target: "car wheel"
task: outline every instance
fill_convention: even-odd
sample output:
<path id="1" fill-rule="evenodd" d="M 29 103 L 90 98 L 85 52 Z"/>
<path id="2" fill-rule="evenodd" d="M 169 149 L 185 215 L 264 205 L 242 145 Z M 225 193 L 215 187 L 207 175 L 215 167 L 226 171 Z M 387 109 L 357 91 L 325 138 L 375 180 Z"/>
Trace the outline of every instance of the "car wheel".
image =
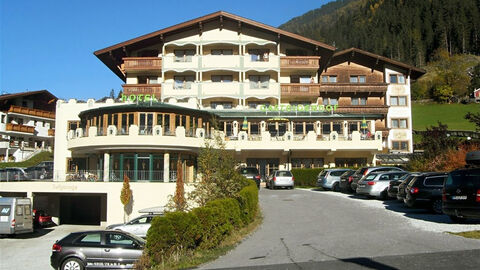
<path id="1" fill-rule="evenodd" d="M 335 183 L 332 188 L 332 191 L 336 192 L 340 191 L 339 188 L 339 184 L 337 183 Z"/>
<path id="2" fill-rule="evenodd" d="M 74 258 L 69 258 L 65 260 L 62 265 L 61 270 L 83 270 L 84 268 L 83 264 L 80 259 Z"/>
<path id="3" fill-rule="evenodd" d="M 453 223 L 458 223 L 462 224 L 466 222 L 466 219 L 464 218 L 452 215 L 449 215 L 449 217 Z"/>
<path id="4" fill-rule="evenodd" d="M 432 211 L 436 214 L 443 214 L 442 205 L 442 201 L 441 199 L 437 199 L 432 202 Z"/>

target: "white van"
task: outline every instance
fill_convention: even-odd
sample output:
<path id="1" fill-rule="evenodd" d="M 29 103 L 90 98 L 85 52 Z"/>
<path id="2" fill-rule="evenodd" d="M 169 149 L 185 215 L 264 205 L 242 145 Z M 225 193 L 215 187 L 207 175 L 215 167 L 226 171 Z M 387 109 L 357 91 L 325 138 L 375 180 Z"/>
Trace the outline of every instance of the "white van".
<path id="1" fill-rule="evenodd" d="M 30 198 L 3 197 L 0 200 L 0 234 L 14 234 L 29 233 L 33 232 L 33 222 L 31 202 Z"/>

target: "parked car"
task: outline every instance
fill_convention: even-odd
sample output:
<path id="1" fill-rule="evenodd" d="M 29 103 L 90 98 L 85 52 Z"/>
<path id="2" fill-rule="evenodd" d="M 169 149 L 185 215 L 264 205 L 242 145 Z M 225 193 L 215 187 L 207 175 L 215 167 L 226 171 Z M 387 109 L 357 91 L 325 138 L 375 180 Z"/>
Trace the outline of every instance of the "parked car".
<path id="1" fill-rule="evenodd" d="M 398 179 L 391 181 L 390 180 L 389 186 L 387 189 L 387 194 L 389 198 L 392 198 L 397 199 L 398 189 L 400 184 L 408 178 L 412 176 L 413 173 L 408 173 L 406 174 L 405 174 L 401 177 Z"/>
<path id="2" fill-rule="evenodd" d="M 293 175 L 290 171 L 286 170 L 274 170 L 268 177 L 266 183 L 267 188 L 274 189 L 275 189 L 279 187 L 283 187 L 291 189 L 295 188 L 294 187 L 294 179 Z"/>
<path id="3" fill-rule="evenodd" d="M 324 189 L 336 191 L 340 191 L 340 176 L 344 174 L 346 172 L 351 170 L 349 169 L 326 169 L 319 173 L 317 177 L 317 187 L 321 187 Z"/>
<path id="4" fill-rule="evenodd" d="M 402 169 L 395 167 L 363 167 L 358 170 L 352 175 L 352 180 L 351 187 L 355 192 L 359 181 L 370 173 L 373 172 L 392 171 L 403 171 Z"/>
<path id="5" fill-rule="evenodd" d="M 405 204 L 410 207 L 423 207 L 431 210 L 435 213 L 440 214 L 442 213 L 442 197 L 443 183 L 447 177 L 447 173 L 435 172 L 430 172 L 428 173 L 422 173 L 414 177 L 408 185 L 406 189 L 406 197 L 404 200 Z"/>
<path id="6" fill-rule="evenodd" d="M 21 181 L 29 179 L 25 171 L 25 168 L 17 167 L 9 167 L 11 168 L 7 168 L 0 170 L 0 181 Z"/>
<path id="7" fill-rule="evenodd" d="M 375 197 L 381 199 L 388 199 L 387 190 L 391 180 L 398 179 L 409 173 L 402 170 L 402 172 L 373 172 L 369 174 L 363 179 L 359 181 L 357 186 L 356 193 L 366 195 L 369 197 Z"/>
<path id="8" fill-rule="evenodd" d="M 468 218 L 480 219 L 480 151 L 475 151 L 467 154 L 466 161 L 469 167 L 470 168 L 460 169 L 450 172 L 444 184 L 442 197 L 443 205 L 443 212 L 448 215 L 453 222 L 463 222 Z"/>
<path id="9" fill-rule="evenodd" d="M 55 224 L 52 219 L 52 216 L 48 215 L 46 211 L 42 210 L 33 209 L 33 221 L 34 227 L 45 227 L 50 226 Z"/>
<path id="10" fill-rule="evenodd" d="M 350 170 L 348 171 L 347 171 L 343 174 L 340 177 L 339 188 L 340 186 L 340 191 L 345 192 L 351 193 L 355 191 L 351 188 L 351 184 L 353 180 L 353 176 L 352 175 L 357 171 L 355 170 Z"/>
<path id="11" fill-rule="evenodd" d="M 47 179 L 53 179 L 53 167 L 48 166 L 41 163 L 38 165 L 26 168 L 25 170 L 27 178 L 32 180 L 36 180 L 38 179 L 42 180 Z"/>
<path id="12" fill-rule="evenodd" d="M 238 170 L 240 174 L 248 179 L 251 179 L 255 181 L 257 185 L 257 188 L 260 188 L 261 177 L 257 168 L 255 167 L 242 167 L 238 169 Z"/>
<path id="13" fill-rule="evenodd" d="M 117 230 L 128 232 L 140 237 L 145 238 L 148 231 L 148 230 L 151 226 L 152 219 L 156 216 L 164 215 L 162 214 L 145 214 L 133 219 L 128 222 L 119 224 L 113 224 L 106 227 L 106 229 Z"/>
<path id="14" fill-rule="evenodd" d="M 132 269 L 135 262 L 141 257 L 145 244 L 145 240 L 127 232 L 107 230 L 99 230 L 97 231 L 87 231 L 71 233 L 55 243 L 52 247 L 52 253 L 50 258 L 51 266 L 56 269 L 66 270 L 69 269 L 101 268 L 110 269 L 115 268 Z"/>
<path id="15" fill-rule="evenodd" d="M 408 176 L 403 182 L 399 184 L 397 194 L 397 200 L 399 200 L 403 202 L 406 196 L 407 191 L 406 189 L 408 185 L 416 176 L 420 175 L 420 173 L 413 173 Z"/>

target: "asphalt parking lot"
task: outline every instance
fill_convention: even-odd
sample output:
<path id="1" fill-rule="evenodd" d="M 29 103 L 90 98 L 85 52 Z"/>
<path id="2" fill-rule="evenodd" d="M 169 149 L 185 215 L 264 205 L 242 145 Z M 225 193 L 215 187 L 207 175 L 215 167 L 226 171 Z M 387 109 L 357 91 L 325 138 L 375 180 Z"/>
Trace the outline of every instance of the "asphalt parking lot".
<path id="1" fill-rule="evenodd" d="M 53 269 L 50 265 L 50 258 L 52 246 L 56 240 L 59 240 L 71 232 L 78 231 L 87 230 L 104 229 L 100 226 L 70 225 L 62 225 L 37 230 L 31 234 L 25 234 L 13 236 L 0 236 L 0 269 L 11 270 L 16 270 L 35 269 L 42 270 Z"/>

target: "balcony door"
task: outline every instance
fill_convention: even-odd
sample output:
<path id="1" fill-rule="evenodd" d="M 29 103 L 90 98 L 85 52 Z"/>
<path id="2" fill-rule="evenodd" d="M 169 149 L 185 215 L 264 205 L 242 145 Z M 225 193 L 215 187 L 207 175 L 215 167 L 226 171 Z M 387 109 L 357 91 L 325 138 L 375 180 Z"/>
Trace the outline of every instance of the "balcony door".
<path id="1" fill-rule="evenodd" d="M 140 135 L 147 135 L 152 134 L 153 122 L 153 113 L 140 113 L 139 122 L 139 131 Z"/>

